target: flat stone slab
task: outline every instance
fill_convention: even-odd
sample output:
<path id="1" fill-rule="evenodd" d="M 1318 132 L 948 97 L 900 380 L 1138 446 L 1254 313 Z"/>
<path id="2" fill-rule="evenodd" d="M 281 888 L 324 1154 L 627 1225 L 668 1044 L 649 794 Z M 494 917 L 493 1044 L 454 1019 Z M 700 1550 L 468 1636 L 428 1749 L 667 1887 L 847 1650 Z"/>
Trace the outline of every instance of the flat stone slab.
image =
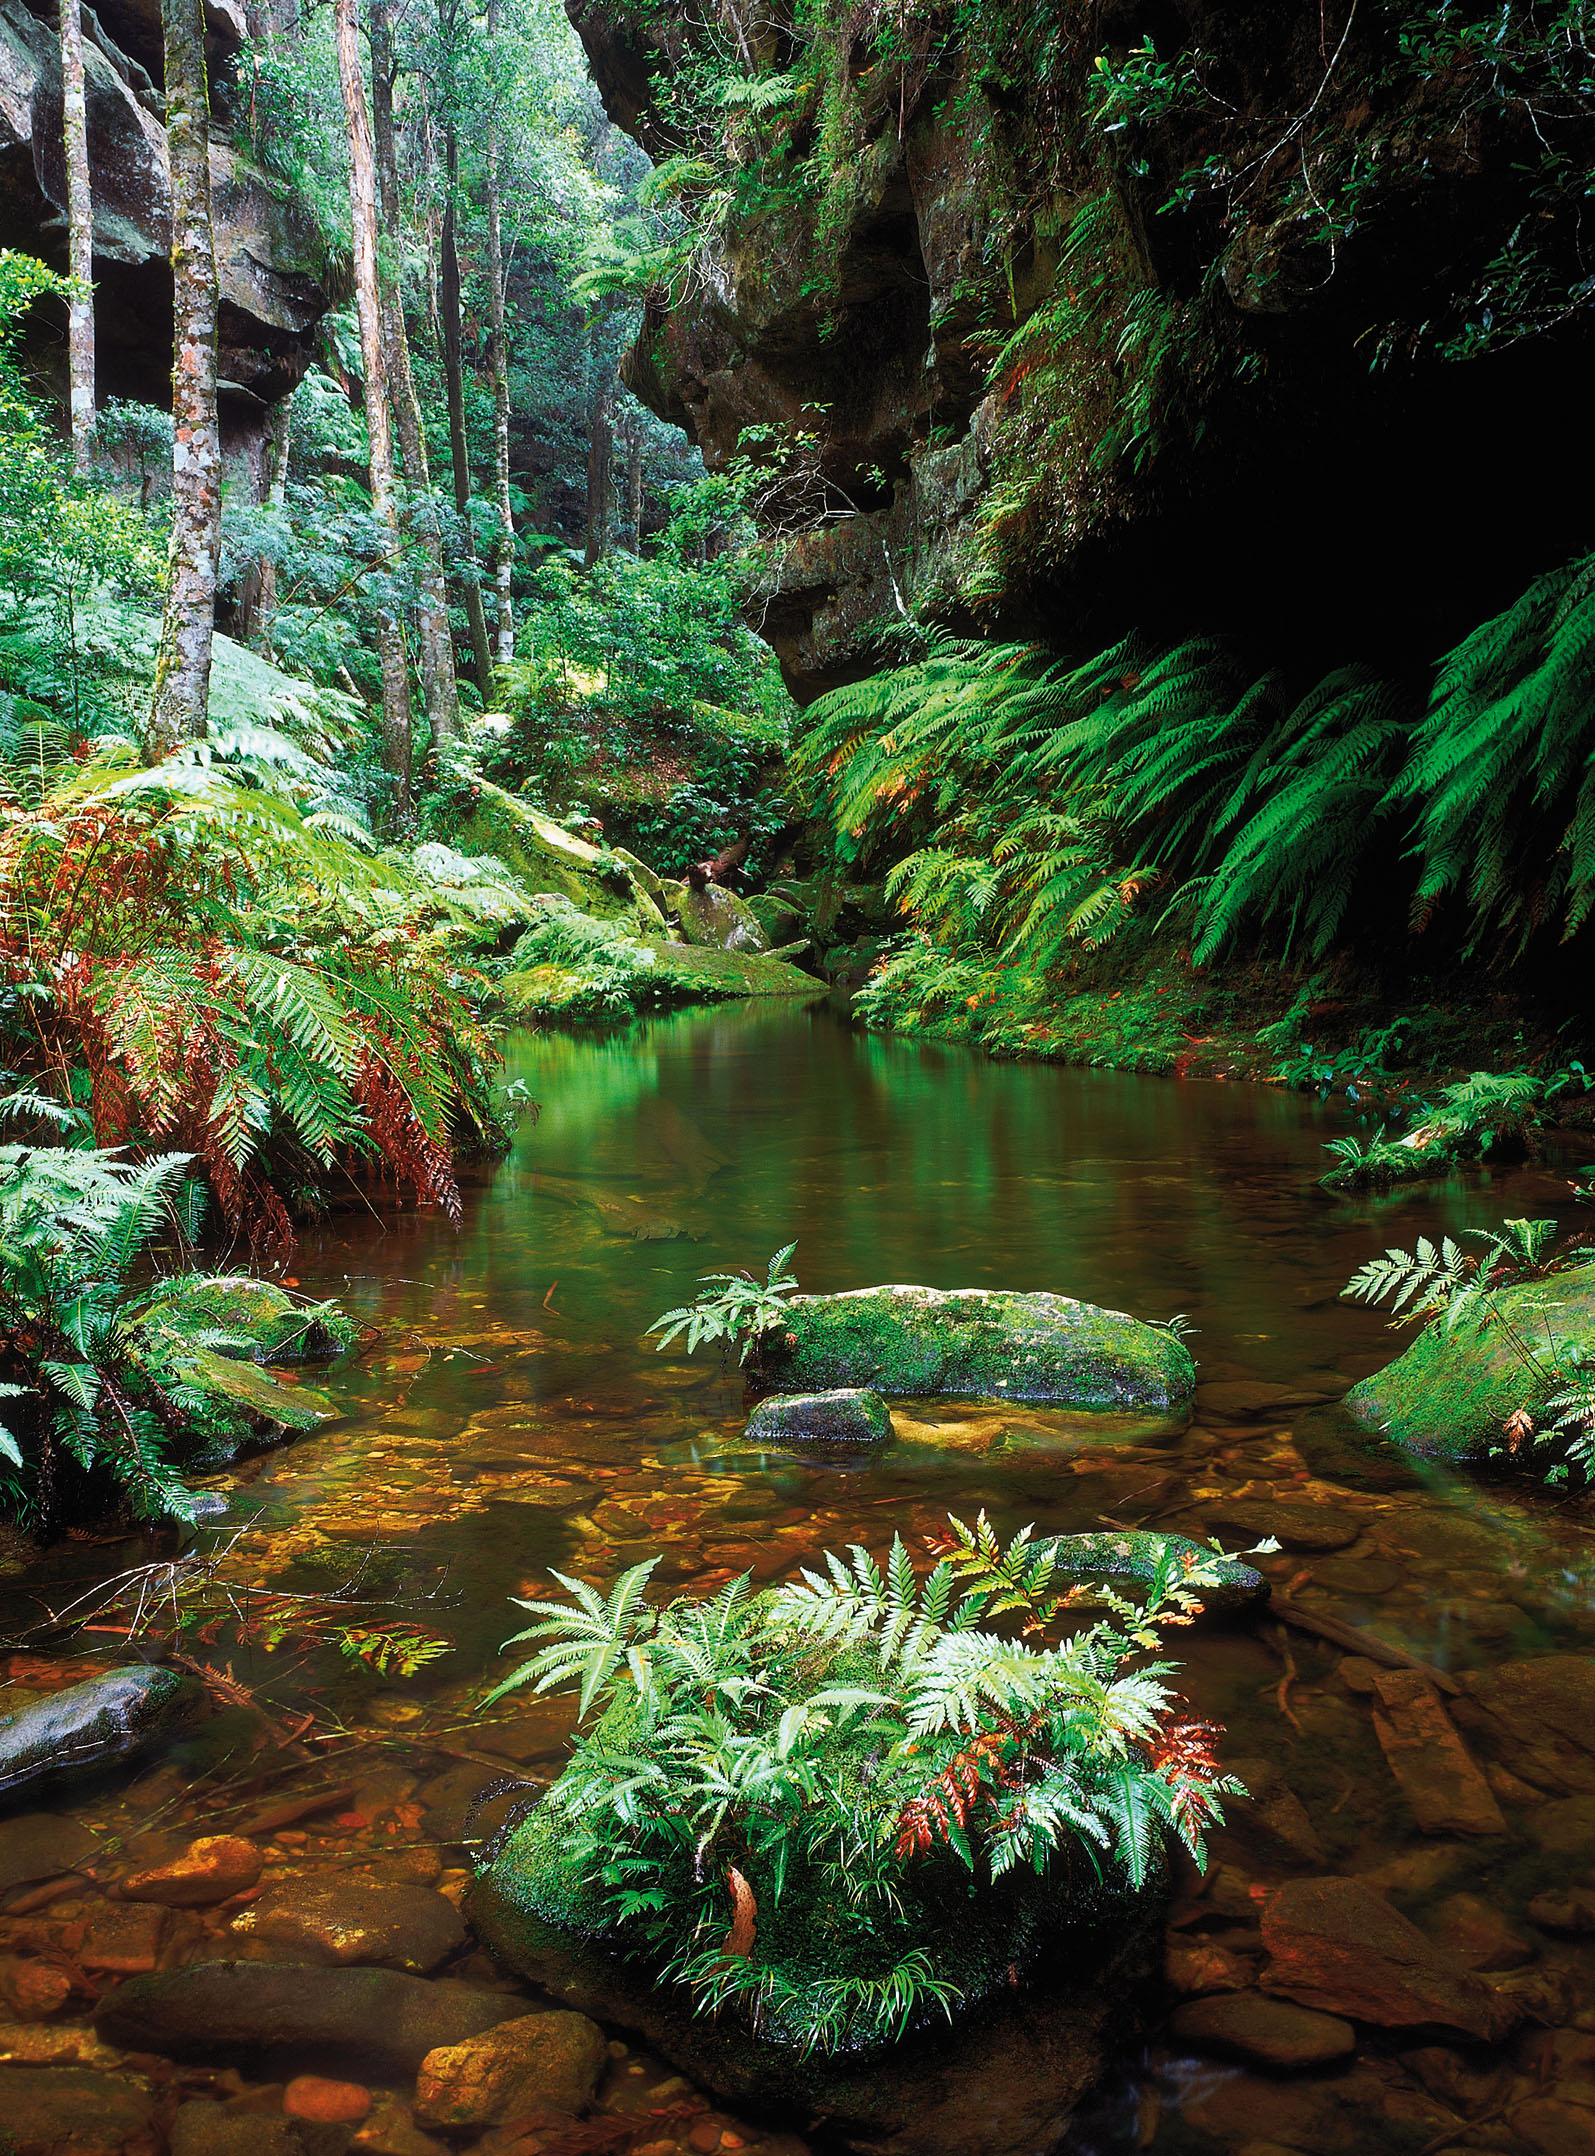
<path id="1" fill-rule="evenodd" d="M 1182 1417 L 1188 1413 L 1195 1386 L 1195 1365 L 1177 1335 L 1127 1314 L 1048 1292 L 967 1289 L 943 1290 L 914 1285 L 886 1285 L 831 1295 L 793 1296 L 785 1307 L 784 1326 L 761 1337 L 757 1375 L 775 1390 L 789 1394 L 864 1387 L 889 1397 L 959 1396 L 1047 1402 L 1078 1409 Z"/>
<path id="2" fill-rule="evenodd" d="M 1300 2068 L 1324 2064 L 1350 2055 L 1355 2050 L 1355 2031 L 1347 2020 L 1249 1992 L 1191 2000 L 1178 2008 L 1172 2018 L 1171 2031 L 1177 2039 L 1277 2068 Z"/>
<path id="3" fill-rule="evenodd" d="M 1373 1889 L 1349 1877 L 1322 1877 L 1287 1881 L 1262 1904 L 1262 1937 L 1269 1959 L 1261 1980 L 1264 1990 L 1318 2011 L 1392 2029 L 1436 2028 L 1462 2038 L 1489 2041 L 1503 2035 L 1521 2019 L 1522 2010 L 1436 1946 Z"/>
<path id="4" fill-rule="evenodd" d="M 885 1401 L 877 1391 L 858 1388 L 841 1388 L 813 1394 L 777 1395 L 758 1403 L 743 1432 L 750 1442 L 783 1444 L 820 1442 L 862 1448 L 881 1442 L 892 1434 L 892 1420 Z"/>

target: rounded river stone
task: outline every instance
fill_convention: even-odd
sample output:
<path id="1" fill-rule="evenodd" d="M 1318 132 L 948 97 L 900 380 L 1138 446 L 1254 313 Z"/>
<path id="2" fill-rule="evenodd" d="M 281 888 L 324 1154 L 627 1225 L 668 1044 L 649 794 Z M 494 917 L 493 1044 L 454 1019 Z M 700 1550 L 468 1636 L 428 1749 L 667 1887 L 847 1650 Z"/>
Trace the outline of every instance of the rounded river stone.
<path id="1" fill-rule="evenodd" d="M 861 1388 L 840 1388 L 812 1394 L 775 1395 L 760 1402 L 753 1412 L 743 1435 L 755 1444 L 821 1442 L 859 1447 L 874 1445 L 891 1436 L 892 1424 L 886 1402 L 878 1392 Z"/>

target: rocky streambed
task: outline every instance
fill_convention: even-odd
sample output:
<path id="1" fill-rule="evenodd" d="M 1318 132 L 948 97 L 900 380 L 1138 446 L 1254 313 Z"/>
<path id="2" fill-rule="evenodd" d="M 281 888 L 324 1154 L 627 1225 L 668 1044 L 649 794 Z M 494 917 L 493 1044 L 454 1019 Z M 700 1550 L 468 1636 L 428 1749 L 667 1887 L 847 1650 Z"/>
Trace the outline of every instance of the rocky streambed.
<path id="1" fill-rule="evenodd" d="M 672 2032 L 628 1998 L 536 1981 L 492 1956 L 469 1919 L 473 1842 L 560 1771 L 571 1721 L 561 1702 L 475 1707 L 550 1565 L 601 1582 L 659 1550 L 664 1580 L 700 1594 L 740 1572 L 790 1578 L 822 1548 L 932 1535 L 951 1511 L 1082 1536 L 1166 1532 L 1250 1547 L 1272 1595 L 1177 1637 L 1195 1710 L 1228 1724 L 1224 1753 L 1248 1785 L 1203 1874 L 1185 1863 L 1091 2053 L 1099 2089 L 1069 2123 L 1048 2109 L 1047 1973 L 994 2008 L 965 2050 L 928 2052 L 923 2099 L 870 2147 L 1263 2156 L 1480 2148 L 1505 2156 L 1582 2156 L 1595 2134 L 1595 1536 L 1579 1507 L 1395 1458 L 1341 1413 L 1339 1397 L 1393 1351 L 1379 1320 L 1334 1299 L 1389 1219 L 1309 1195 L 1317 1134 L 1289 1101 L 975 1064 L 787 1020 L 652 1028 L 648 1088 L 634 1087 L 638 1050 L 546 1043 L 526 1069 L 545 1119 L 472 1213 L 462 1243 L 419 1223 L 378 1244 L 351 1227 L 301 1262 L 307 1287 L 342 1291 L 389 1332 L 376 1354 L 332 1377 L 344 1420 L 216 1477 L 209 1540 L 255 1585 L 357 1592 L 450 1638 L 452 1650 L 411 1677 L 224 1628 L 179 1642 L 205 1712 L 100 1783 L 30 1783 L 0 1811 L 0 2121 L 20 2156 L 547 2156 L 562 2150 L 811 2149 L 866 2144 L 834 2113 L 737 2103 L 668 2054 Z M 651 1352 L 639 1329 L 726 1255 L 754 1258 L 808 1220 L 796 1262 L 807 1286 L 887 1279 L 1051 1286 L 1156 1318 L 1188 1313 L 1199 1378 L 1190 1424 L 1010 1402 L 892 1397 L 890 1438 L 838 1454 L 751 1436 L 740 1377 Z M 68 1544 L 6 1588 L 0 1715 L 143 1652 L 119 1633 L 33 1631 L 88 1584 L 160 1551 Z M 706 1247 L 641 1244 L 534 1193 L 532 1171 L 582 1174 L 684 1208 Z M 648 1166 L 654 1100 L 697 1122 L 726 1159 L 705 1197 Z M 1548 1210 L 1552 1195 L 1521 1177 L 1490 1193 L 1427 1191 L 1408 1228 Z"/>

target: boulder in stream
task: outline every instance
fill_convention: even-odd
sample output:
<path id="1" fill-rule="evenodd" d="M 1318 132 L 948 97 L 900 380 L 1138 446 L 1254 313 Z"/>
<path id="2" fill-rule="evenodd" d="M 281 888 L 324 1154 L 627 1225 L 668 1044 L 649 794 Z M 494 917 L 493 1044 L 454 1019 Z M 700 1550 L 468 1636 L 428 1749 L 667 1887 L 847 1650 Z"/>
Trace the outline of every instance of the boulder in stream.
<path id="1" fill-rule="evenodd" d="M 871 1446 L 890 1437 L 893 1424 L 885 1401 L 877 1391 L 859 1388 L 843 1388 L 809 1394 L 773 1395 L 757 1404 L 743 1433 L 752 1444 L 829 1444 L 855 1448 Z"/>
<path id="2" fill-rule="evenodd" d="M 127 1761 L 175 1737 L 194 1716 L 205 1694 L 197 1681 L 161 1667 L 116 1668 L 52 1694 L 0 1721 L 0 1806 L 56 1777 L 82 1778 Z"/>
<path id="3" fill-rule="evenodd" d="M 712 883 L 697 891 L 687 882 L 672 882 L 664 887 L 680 927 L 682 940 L 692 946 L 710 946 L 751 954 L 767 953 L 772 945 L 756 914 L 745 900 L 723 886 Z"/>
<path id="4" fill-rule="evenodd" d="M 978 1289 L 943 1290 L 913 1285 L 888 1285 L 828 1295 L 795 1295 L 785 1306 L 784 1326 L 761 1337 L 756 1375 L 772 1391 L 807 1394 L 837 1388 L 871 1388 L 887 1396 L 929 1397 L 943 1395 L 1044 1402 L 1082 1410 L 1184 1417 L 1196 1386 L 1193 1358 L 1175 1332 L 1119 1312 L 1052 1293 Z"/>
<path id="5" fill-rule="evenodd" d="M 1365 1426 L 1382 1431 L 1408 1451 L 1449 1462 L 1479 1462 L 1494 1454 L 1508 1456 L 1507 1422 L 1521 1409 L 1537 1418 L 1552 1395 L 1566 1388 L 1551 1370 L 1554 1363 L 1566 1369 L 1579 1355 L 1595 1355 L 1595 1265 L 1575 1266 L 1550 1278 L 1505 1286 L 1482 1295 L 1472 1313 L 1450 1330 L 1442 1318 L 1430 1321 L 1401 1356 L 1351 1389 L 1343 1404 Z M 1524 1447 L 1521 1457 L 1528 1463 L 1534 1450 Z M 1543 1452 L 1535 1472 L 1544 1470 Z"/>
<path id="6" fill-rule="evenodd" d="M 825 2117 L 829 2144 L 878 2156 L 1022 2156 L 1057 2143 L 1080 2100 L 1100 2075 L 1106 2055 L 1125 2038 L 1131 2000 L 1158 1960 L 1161 1893 L 1150 1889 L 1136 1897 L 1102 1886 L 1085 1867 L 1058 1866 L 1043 1880 L 1012 1875 L 995 1890 L 955 1884 L 937 1923 L 939 1963 L 956 1970 L 968 2007 L 951 2029 L 939 2013 L 926 2013 L 899 2043 L 876 2053 L 806 2054 L 802 2043 L 770 2026 L 755 2035 L 730 2012 L 712 2019 L 695 2015 L 690 1991 L 657 1982 L 645 1965 L 618 1952 L 602 1933 L 565 1835 L 538 1808 L 515 1828 L 471 1888 L 466 1910 L 488 1947 L 568 2007 L 642 2033 L 648 2044 L 727 2106 L 799 2108 Z M 904 1950 L 928 1914 L 923 1904 L 905 1914 Z"/>

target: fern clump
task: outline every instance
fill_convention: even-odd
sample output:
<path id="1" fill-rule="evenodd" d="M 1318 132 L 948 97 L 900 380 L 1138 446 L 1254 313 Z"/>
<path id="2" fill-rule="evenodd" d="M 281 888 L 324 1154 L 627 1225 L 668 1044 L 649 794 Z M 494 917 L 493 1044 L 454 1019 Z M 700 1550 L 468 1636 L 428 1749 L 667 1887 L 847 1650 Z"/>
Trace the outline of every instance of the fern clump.
<path id="1" fill-rule="evenodd" d="M 581 1719 L 598 1717 L 544 1801 L 488 1862 L 487 1884 L 504 1908 L 560 1909 L 569 1924 L 632 1952 L 692 1992 L 699 2012 L 731 2007 L 771 2039 L 802 2051 L 868 2050 L 970 2002 L 1040 1947 L 1047 1929 L 1095 1898 L 1132 1895 L 1155 1878 L 1171 1838 L 1203 1862 L 1203 1836 L 1235 1784 L 1215 1760 L 1216 1726 L 1188 1717 L 1157 1654 L 1165 1628 L 1190 1621 L 1210 1580 L 1199 1552 L 1166 1545 L 1143 1606 L 1074 1580 L 1060 1541 L 1023 1530 L 1004 1546 L 983 1514 L 972 1528 L 953 1518 L 922 1566 L 895 1537 L 884 1565 L 857 1546 L 774 1592 L 754 1594 L 744 1576 L 707 1602 L 649 1603 L 650 1562 L 629 1570 L 608 1595 L 556 1573 L 571 1600 L 522 1603 L 536 1622 L 512 1642 L 536 1651 L 489 1695 L 578 1688 Z M 1084 1603 L 1108 1606 L 1109 1616 L 1072 1632 Z"/>
<path id="2" fill-rule="evenodd" d="M 162 1244 L 186 1252 L 199 1223 L 204 1188 L 190 1179 L 190 1157 L 166 1153 L 135 1164 L 114 1152 L 0 1145 L 0 1511 L 42 1528 L 120 1506 L 137 1519 L 193 1518 L 193 1505 L 178 1472 L 180 1464 L 229 1455 L 267 1423 L 295 1429 L 313 1426 L 327 1412 L 315 1395 L 280 1383 L 255 1365 L 258 1329 L 241 1316 L 241 1282 L 186 1271 L 162 1278 L 150 1270 Z M 272 1352 L 283 1358 L 309 1347 L 334 1351 L 353 1337 L 348 1321 L 329 1304 L 293 1309 L 285 1292 L 271 1289 Z"/>

